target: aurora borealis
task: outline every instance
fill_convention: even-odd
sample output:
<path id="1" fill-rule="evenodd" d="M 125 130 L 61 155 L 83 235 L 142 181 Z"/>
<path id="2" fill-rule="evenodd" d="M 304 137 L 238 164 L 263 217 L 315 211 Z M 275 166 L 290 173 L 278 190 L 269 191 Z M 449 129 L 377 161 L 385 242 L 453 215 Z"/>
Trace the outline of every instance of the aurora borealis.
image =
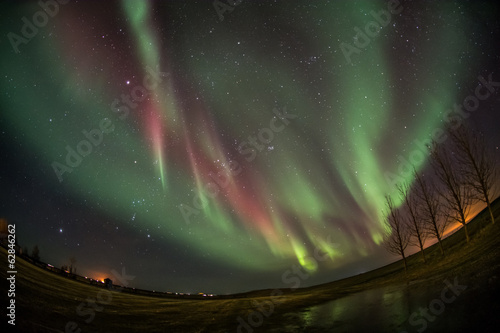
<path id="1" fill-rule="evenodd" d="M 454 1 L 436 2 L 337 1 L 243 1 L 224 13 L 222 22 L 212 1 L 122 1 L 99 2 L 95 1 L 71 1 L 62 5 L 27 43 L 18 44 L 18 54 L 7 37 L 9 31 L 20 35 L 25 16 L 30 20 L 41 7 L 36 2 L 2 3 L 1 106 L 2 197 L 1 216 L 16 224 L 20 245 L 39 246 L 42 259 L 59 266 L 75 256 L 79 273 L 102 277 L 122 267 L 135 276 L 137 287 L 161 290 L 224 293 L 283 286 L 282 273 L 296 264 L 310 275 L 303 286 L 327 281 L 369 270 L 394 260 L 381 246 L 384 229 L 384 196 L 395 190 L 386 175 L 392 174 L 412 182 L 411 175 L 401 172 L 403 164 L 445 123 L 450 110 L 475 90 L 480 76 L 500 82 L 498 42 L 498 5 L 493 2 Z M 497 91 L 465 119 L 485 131 L 498 155 L 499 100 Z M 364 46 L 358 34 L 383 10 L 399 8 Z M 347 57 L 340 45 L 350 44 L 358 50 Z M 313 253 L 322 253 L 328 260 L 312 264 Z M 416 168 L 424 171 L 427 165 L 424 153 Z"/>

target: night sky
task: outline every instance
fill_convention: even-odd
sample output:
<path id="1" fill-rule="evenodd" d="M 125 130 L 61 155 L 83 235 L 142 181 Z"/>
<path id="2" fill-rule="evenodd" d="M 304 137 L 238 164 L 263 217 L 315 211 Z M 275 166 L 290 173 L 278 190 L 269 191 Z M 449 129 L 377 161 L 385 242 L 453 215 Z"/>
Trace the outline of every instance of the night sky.
<path id="1" fill-rule="evenodd" d="M 266 288 L 290 287 L 281 275 L 294 267 L 308 273 L 300 287 L 326 282 L 376 268 L 398 259 L 386 252 L 382 243 L 384 228 L 384 195 L 396 193 L 392 179 L 412 181 L 405 167 L 410 159 L 417 169 L 432 177 L 423 145 L 451 119 L 463 121 L 487 136 L 488 147 L 499 157 L 500 135 L 499 63 L 500 5 L 495 1 L 358 1 L 236 1 L 234 7 L 225 1 L 137 1 L 72 1 L 48 8 L 49 15 L 36 13 L 42 10 L 37 2 L 2 1 L 0 7 L 1 54 L 0 91 L 0 216 L 15 224 L 20 246 L 39 246 L 42 260 L 59 267 L 75 257 L 78 274 L 99 278 L 110 276 L 112 269 L 136 276 L 130 286 L 161 291 L 227 293 Z M 493 90 L 472 112 L 456 107 L 473 95 L 481 77 L 494 83 L 480 90 Z M 327 260 L 312 261 L 316 253 Z M 39 26 L 25 27 L 35 19 Z"/>

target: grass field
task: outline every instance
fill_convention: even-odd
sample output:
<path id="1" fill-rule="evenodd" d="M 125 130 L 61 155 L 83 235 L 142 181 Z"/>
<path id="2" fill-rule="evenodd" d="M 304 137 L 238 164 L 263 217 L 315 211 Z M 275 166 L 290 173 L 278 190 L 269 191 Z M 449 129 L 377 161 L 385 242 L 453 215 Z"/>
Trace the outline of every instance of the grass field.
<path id="1" fill-rule="evenodd" d="M 281 301 L 273 307 L 272 313 L 254 332 L 279 331 L 286 313 L 296 312 L 300 313 L 303 309 L 365 290 L 394 285 L 410 286 L 416 290 L 425 286 L 442 284 L 443 279 L 460 275 L 460 281 L 469 285 L 468 292 L 481 307 L 476 313 L 465 306 L 463 316 L 472 320 L 473 327 L 484 328 L 482 332 L 487 331 L 498 323 L 500 308 L 498 304 L 500 267 L 500 199 L 493 204 L 498 222 L 493 226 L 488 220 L 488 214 L 484 211 L 468 224 L 472 242 L 466 245 L 463 231 L 459 230 L 444 240 L 446 254 L 443 258 L 437 246 L 426 248 L 427 264 L 422 264 L 420 254 L 412 255 L 408 261 L 408 274 L 404 273 L 403 266 L 399 261 L 373 271 L 345 279 L 317 286 L 292 290 L 280 290 L 284 293 L 279 298 L 271 296 L 271 289 L 235 295 L 235 298 L 181 299 L 135 295 L 124 292 L 113 291 L 75 281 L 44 270 L 17 257 L 16 298 L 16 330 L 22 332 L 66 332 L 103 332 L 237 332 L 238 317 L 245 318 L 256 310 L 253 301 Z M 5 287 L 7 254 L 5 248 L 0 248 L 1 275 Z M 7 305 L 7 293 L 2 290 L 2 309 Z M 87 299 L 97 299 L 95 304 L 87 303 Z M 3 316 L 3 327 L 9 319 Z"/>

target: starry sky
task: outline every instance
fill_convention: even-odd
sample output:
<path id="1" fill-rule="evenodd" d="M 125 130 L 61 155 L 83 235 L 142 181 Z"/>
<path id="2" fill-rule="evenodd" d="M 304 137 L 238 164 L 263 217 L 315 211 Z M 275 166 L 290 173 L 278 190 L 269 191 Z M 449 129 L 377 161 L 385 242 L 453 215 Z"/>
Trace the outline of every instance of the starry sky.
<path id="1" fill-rule="evenodd" d="M 21 246 L 39 246 L 42 260 L 59 267 L 75 257 L 77 273 L 103 279 L 125 266 L 133 287 L 165 291 L 227 293 L 288 286 L 281 275 L 294 266 L 307 273 L 300 286 L 317 284 L 375 269 L 396 259 L 383 249 L 384 217 L 384 195 L 395 193 L 393 180 L 413 181 L 404 166 L 410 158 L 418 170 L 431 175 L 422 147 L 437 129 L 444 128 L 449 113 L 478 87 L 479 76 L 499 82 L 499 5 L 494 1 L 233 1 L 105 1 L 67 1 L 47 8 L 48 16 L 36 1 L 3 1 L 0 7 L 1 54 L 0 99 L 0 216 L 15 224 Z M 495 91 L 472 112 L 462 112 L 462 119 L 488 137 L 489 149 L 499 156 L 500 95 Z"/>

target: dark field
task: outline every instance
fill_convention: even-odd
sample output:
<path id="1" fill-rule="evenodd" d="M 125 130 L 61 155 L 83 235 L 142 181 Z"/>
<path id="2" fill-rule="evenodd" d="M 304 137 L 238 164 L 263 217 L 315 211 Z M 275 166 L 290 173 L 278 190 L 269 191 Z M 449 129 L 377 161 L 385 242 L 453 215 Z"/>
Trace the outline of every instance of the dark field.
<path id="1" fill-rule="evenodd" d="M 68 323 L 69 332 L 134 332 L 238 332 L 238 316 L 248 324 L 240 326 L 239 332 L 307 332 L 382 331 L 399 332 L 403 331 L 452 332 L 499 332 L 500 322 L 500 290 L 499 286 L 500 266 L 500 200 L 494 204 L 497 222 L 494 226 L 487 220 L 488 214 L 484 211 L 469 223 L 471 242 L 465 246 L 463 230 L 459 230 L 444 241 L 446 256 L 442 257 L 437 246 L 426 249 L 428 264 L 423 264 L 419 253 L 410 257 L 408 275 L 404 273 L 402 263 L 398 262 L 364 274 L 322 285 L 294 290 L 280 290 L 282 296 L 271 296 L 273 290 L 265 290 L 236 295 L 231 298 L 184 299 L 135 295 L 130 293 L 113 291 L 75 281 L 44 270 L 17 257 L 16 300 L 16 330 L 22 332 L 64 332 Z M 409 322 L 410 316 L 421 307 L 427 307 L 433 299 L 439 299 L 446 279 L 453 283 L 454 279 L 467 288 L 437 316 L 426 322 L 425 327 L 421 320 Z M 5 287 L 7 254 L 5 248 L 0 249 L 0 259 L 2 266 L 0 274 Z M 370 293 L 377 290 L 381 292 L 380 305 L 377 298 L 369 298 Z M 80 305 L 88 298 L 102 300 L 94 304 Z M 6 307 L 6 289 L 2 287 L 2 309 Z M 255 301 L 262 305 L 260 312 L 256 311 Z M 328 306 L 316 307 L 327 302 L 331 305 L 331 313 Z M 7 325 L 7 317 L 3 315 L 2 326 Z"/>

